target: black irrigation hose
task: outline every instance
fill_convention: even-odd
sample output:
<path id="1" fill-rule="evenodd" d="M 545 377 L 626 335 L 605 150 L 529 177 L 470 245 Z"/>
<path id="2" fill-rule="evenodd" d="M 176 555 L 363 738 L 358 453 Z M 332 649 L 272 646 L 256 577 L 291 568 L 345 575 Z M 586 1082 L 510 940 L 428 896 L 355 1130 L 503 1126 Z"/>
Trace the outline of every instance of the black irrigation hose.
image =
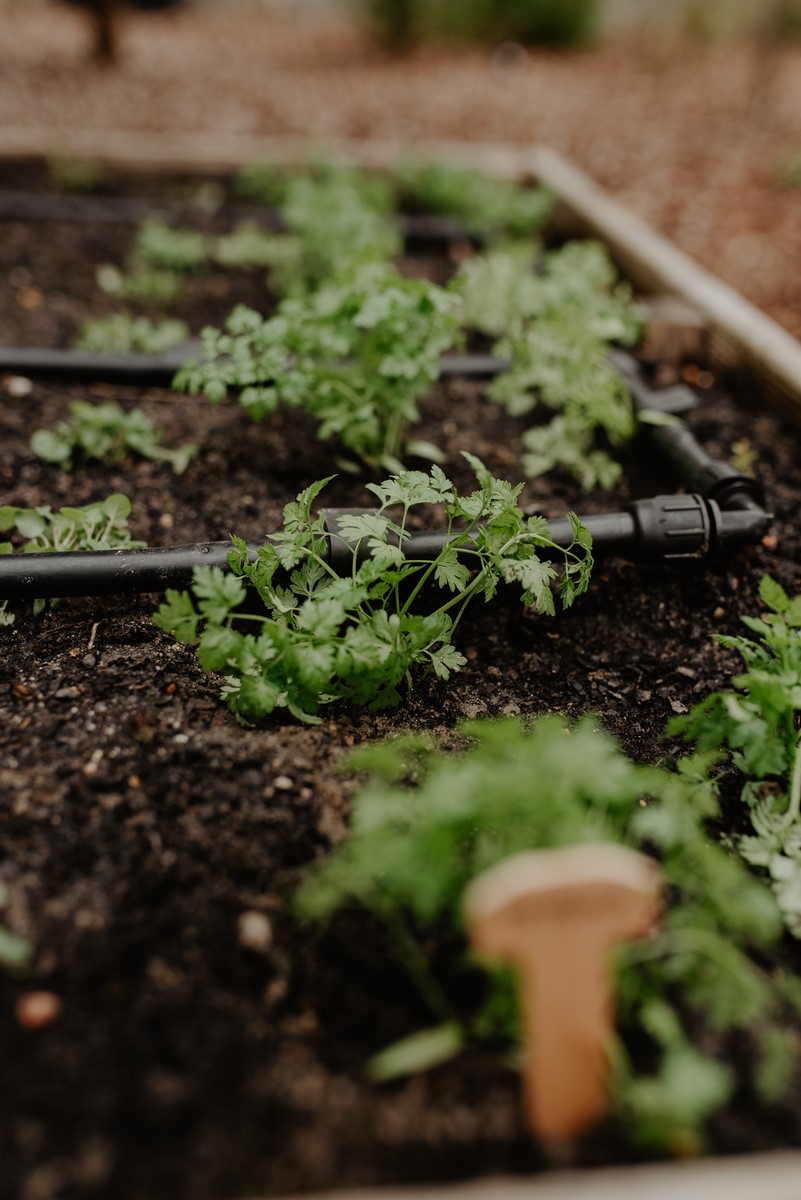
<path id="1" fill-rule="evenodd" d="M 228 226 L 241 221 L 256 223 L 268 231 L 279 232 L 286 229 L 276 210 L 263 205 L 249 204 L 225 204 L 216 209 L 208 209 L 198 205 L 158 200 L 151 201 L 132 197 L 96 196 L 0 190 L 0 221 L 60 221 L 79 224 L 116 225 L 136 224 L 148 217 L 172 218 L 182 221 L 215 218 L 222 218 Z M 433 214 L 400 214 L 396 219 L 406 243 L 434 243 L 475 240 L 463 222 L 455 218 Z"/>
<path id="2" fill-rule="evenodd" d="M 37 378 L 73 381 L 103 381 L 136 386 L 170 387 L 176 371 L 187 359 L 199 355 L 199 342 L 189 342 L 173 348 L 159 356 L 109 355 L 59 350 L 19 349 L 0 349 L 0 371 Z M 651 442 L 676 469 L 683 485 L 719 502 L 723 509 L 763 507 L 764 497 L 758 484 L 729 465 L 712 459 L 685 425 L 677 420 L 669 424 L 641 426 Z M 683 384 L 653 389 L 643 378 L 639 364 L 633 355 L 617 349 L 610 354 L 613 365 L 622 374 L 631 392 L 636 411 L 656 410 L 671 417 L 678 417 L 693 408 L 696 402 L 693 392 Z M 508 367 L 508 361 L 489 354 L 450 355 L 441 358 L 441 378 L 458 376 L 476 379 L 491 379 Z"/>
<path id="3" fill-rule="evenodd" d="M 230 542 L 214 542 L 164 548 L 60 553 L 20 554 L 0 557 L 0 600 L 161 592 L 169 588 L 185 588 L 191 583 L 193 569 L 199 565 L 226 567 Z M 634 502 L 623 512 L 590 515 L 581 519 L 593 536 L 593 552 L 599 557 L 622 557 L 639 563 L 689 557 L 708 559 L 731 553 L 764 535 L 770 517 L 762 511 L 726 512 L 714 501 L 699 495 L 658 496 Z M 354 548 L 338 531 L 338 519 L 344 512 L 350 515 L 375 510 L 331 509 L 324 513 L 329 534 L 328 559 L 334 569 L 345 574 L 351 569 Z M 443 549 L 447 535 L 442 532 L 415 534 L 403 545 L 406 557 L 429 561 Z M 549 534 L 558 547 L 568 547 L 573 541 L 572 528 L 567 518 L 549 522 Z M 254 556 L 259 543 L 251 542 L 247 547 Z"/>
<path id="4" fill-rule="evenodd" d="M 200 356 L 200 342 L 193 339 L 173 347 L 159 355 L 113 354 L 54 349 L 0 347 L 0 374 L 19 375 L 34 379 L 70 382 L 104 382 L 140 386 L 170 388 L 177 372 L 186 361 Z M 508 366 L 508 361 L 489 354 L 471 355 L 445 355 L 442 359 L 441 373 L 443 377 L 458 375 L 480 379 L 493 377 Z"/>
<path id="5" fill-rule="evenodd" d="M 17 375 L 39 380 L 51 380 L 68 383 L 79 382 L 102 382 L 139 387 L 170 388 L 177 372 L 188 359 L 200 355 L 200 343 L 195 341 L 182 343 L 158 355 L 124 354 L 110 354 L 54 349 L 18 348 L 0 348 L 0 374 Z"/>
<path id="6" fill-rule="evenodd" d="M 667 423 L 641 425 L 657 450 L 672 464 L 690 493 L 635 501 L 623 512 L 590 515 L 582 519 L 592 535 L 597 556 L 622 557 L 639 563 L 689 557 L 708 560 L 723 557 L 761 539 L 770 522 L 759 483 L 725 463 L 712 459 L 675 413 L 687 411 L 696 401 L 688 388 L 651 389 L 643 378 L 637 360 L 616 350 L 612 358 L 628 383 L 637 411 L 656 410 L 668 415 Z M 0 557 L 0 600 L 152 592 L 189 585 L 195 565 L 227 565 L 228 542 L 212 542 L 186 546 L 152 549 L 10 555 Z M 486 355 L 443 358 L 443 373 L 490 377 L 505 368 L 503 361 Z M 337 532 L 337 510 L 327 510 L 330 564 L 337 570 L 350 570 L 353 550 Z M 415 534 L 403 547 L 409 557 L 431 559 L 443 548 L 445 533 Z M 572 543 L 570 523 L 565 519 L 549 523 L 549 534 L 558 547 Z M 258 544 L 252 543 L 249 548 L 254 555 Z"/>

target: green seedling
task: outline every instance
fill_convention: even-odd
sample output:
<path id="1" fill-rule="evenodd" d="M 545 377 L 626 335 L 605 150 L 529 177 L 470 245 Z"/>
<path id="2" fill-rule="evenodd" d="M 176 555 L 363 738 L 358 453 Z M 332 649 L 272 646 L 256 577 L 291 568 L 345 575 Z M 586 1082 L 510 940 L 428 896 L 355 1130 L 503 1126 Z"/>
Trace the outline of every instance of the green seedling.
<path id="1" fill-rule="evenodd" d="M 699 702 L 689 713 L 672 719 L 667 732 L 695 742 L 702 749 L 727 750 L 740 780 L 740 797 L 750 816 L 752 833 L 736 838 L 734 844 L 747 861 L 765 872 L 770 879 L 787 926 L 793 935 L 801 938 L 801 595 L 791 599 L 777 581 L 765 575 L 760 586 L 760 598 L 768 611 L 760 618 L 744 616 L 740 619 L 757 637 L 718 636 L 719 643 L 738 652 L 746 669 L 732 679 L 733 689 L 716 691 Z"/>
<path id="2" fill-rule="evenodd" d="M 168 307 L 175 303 L 181 296 L 183 289 L 181 278 L 175 271 L 149 267 L 145 264 L 133 264 L 127 272 L 110 263 L 104 263 L 97 268 L 96 277 L 99 286 L 108 294 L 128 302 L 157 308 Z"/>
<path id="3" fill-rule="evenodd" d="M 237 224 L 231 233 L 218 237 L 211 252 L 215 262 L 224 267 L 245 270 L 267 269 L 272 267 L 276 260 L 277 251 L 276 244 L 280 239 L 276 234 L 265 231 L 253 222 L 244 221 Z"/>
<path id="4" fill-rule="evenodd" d="M 622 445 L 634 434 L 635 424 L 628 388 L 607 359 L 610 343 L 634 344 L 642 336 L 642 320 L 627 285 L 616 283 L 616 273 L 605 249 L 596 242 L 576 242 L 539 258 L 535 247 L 502 248 L 467 262 L 453 285 L 464 300 L 464 324 L 494 336 L 506 330 L 494 348 L 499 355 L 511 359 L 511 367 L 490 384 L 489 396 L 517 416 L 543 409 L 555 414 L 548 420 L 532 427 L 524 433 L 524 469 L 531 478 L 558 467 L 573 475 L 585 489 L 614 486 L 622 468 L 597 441 L 600 432 L 613 447 Z"/>
<path id="5" fill-rule="evenodd" d="M 76 350 L 112 354 L 135 354 L 158 355 L 188 339 L 189 331 L 185 322 L 170 318 L 152 321 L 145 317 L 119 313 L 106 318 L 86 319 L 72 343 Z"/>
<path id="6" fill-rule="evenodd" d="M 530 238 L 539 233 L 552 213 L 553 195 L 544 188 L 523 188 L 513 183 L 489 177 L 474 170 L 428 163 L 424 164 L 410 164 L 398 170 L 396 177 L 399 188 L 418 206 L 426 211 L 452 216 L 463 220 L 469 233 L 489 243 L 510 239 Z"/>
<path id="7" fill-rule="evenodd" d="M 344 280 L 365 264 L 390 262 L 402 250 L 402 238 L 393 216 L 393 194 L 381 180 L 340 170 L 329 170 L 318 176 L 300 176 L 289 180 L 278 210 L 288 232 L 274 239 L 274 255 L 269 275 L 271 285 L 280 295 L 300 295 L 329 281 Z"/>
<path id="8" fill-rule="evenodd" d="M 138 230 L 124 270 L 111 263 L 101 264 L 97 270 L 97 280 L 100 287 L 109 294 L 129 302 L 154 307 L 168 307 L 179 299 L 183 291 L 183 276 L 198 271 L 208 264 L 210 250 L 205 236 L 195 230 L 170 227 L 157 217 L 145 219 Z"/>
<path id="9" fill-rule="evenodd" d="M 78 460 L 94 459 L 109 464 L 120 462 L 131 452 L 157 463 L 168 463 L 176 474 L 182 474 L 197 451 L 195 444 L 187 443 L 173 450 L 161 446 L 161 434 L 142 410 L 136 409 L 126 412 L 117 402 L 111 401 L 97 405 L 79 400 L 70 404 L 71 420 L 58 422 L 52 428 L 37 430 L 31 437 L 31 448 L 35 454 L 46 461 L 58 464 L 68 470 Z"/>
<path id="10" fill-rule="evenodd" d="M 205 329 L 200 342 L 205 362 L 187 364 L 177 376 L 175 386 L 218 403 L 230 388 L 240 387 L 240 401 L 255 421 L 283 405 L 306 409 L 317 420 L 319 439 L 339 438 L 343 447 L 369 465 L 397 470 L 404 450 L 437 455 L 430 447 L 407 443 L 407 430 L 419 420 L 418 401 L 439 376 L 441 352 L 459 342 L 458 297 L 427 281 L 403 279 L 392 267 L 373 265 L 361 269 L 348 283 L 331 285 L 305 297 L 284 300 L 273 317 L 266 320 L 253 311 L 240 306 L 228 320 L 225 332 Z"/>
<path id="11" fill-rule="evenodd" d="M 509 973 L 488 967 L 483 988 L 477 986 L 475 961 L 466 957 L 461 900 L 467 883 L 495 864 L 521 851 L 603 841 L 646 850 L 659 860 L 671 906 L 649 936 L 617 954 L 618 1024 L 644 1055 L 639 1064 L 620 1040 L 613 1049 L 616 1108 L 631 1139 L 654 1147 L 699 1150 L 708 1118 L 732 1097 L 736 1079 L 721 1061 L 723 1041 L 736 1030 L 754 1049 L 757 1085 L 766 1099 L 786 1090 L 794 1063 L 791 1007 L 796 991 L 760 966 L 762 951 L 776 941 L 782 927 L 772 894 L 737 858 L 708 836 L 705 825 L 717 817 L 717 802 L 702 759 L 681 760 L 675 771 L 631 762 L 589 716 L 574 725 L 552 714 L 525 726 L 513 719 L 470 722 L 459 731 L 468 742 L 459 753 L 445 752 L 428 736 L 411 735 L 362 747 L 351 755 L 346 766 L 369 777 L 353 799 L 349 834 L 326 860 L 310 868 L 296 898 L 296 912 L 307 920 L 327 920 L 341 908 L 364 908 L 386 929 L 390 950 L 407 969 L 437 1024 L 382 1051 L 370 1065 L 374 1078 L 383 1079 L 432 1067 L 477 1041 L 513 1053 L 519 1021 Z"/>
<path id="12" fill-rule="evenodd" d="M 208 260 L 208 248 L 206 239 L 203 234 L 195 230 L 169 226 L 158 217 L 149 217 L 142 224 L 137 233 L 132 251 L 133 260 L 153 268 L 182 273 L 197 271 L 205 266 Z"/>
<path id="13" fill-rule="evenodd" d="M 192 593 L 171 591 L 153 618 L 157 626 L 184 642 L 197 642 L 197 659 L 205 670 L 221 672 L 228 677 L 224 693 L 230 708 L 246 721 L 255 721 L 283 707 L 300 720 L 319 723 L 319 708 L 337 699 L 378 709 L 397 705 L 416 677 L 426 670 L 444 681 L 467 661 L 453 644 L 454 633 L 471 599 L 491 600 L 502 581 L 520 586 L 524 603 L 551 615 L 555 608 L 551 585 L 557 577 L 556 568 L 537 553 L 544 549 L 562 561 L 559 595 L 564 608 L 587 589 L 592 564 L 590 535 L 572 515 L 573 539 L 568 549 L 555 549 L 544 518 L 523 516 L 516 502 L 521 488 L 493 478 L 476 458 L 466 456 L 475 470 L 479 488 L 462 497 L 436 465 L 429 472 L 405 471 L 368 488 L 380 502 L 374 514 L 342 518 L 339 531 L 354 545 L 350 572 L 339 576 L 328 562 L 329 534 L 310 506 L 328 481 L 317 481 L 284 510 L 284 527 L 251 556 L 245 543 L 235 537 L 229 559 L 231 575 L 214 568 L 196 568 Z M 403 555 L 417 511 L 431 503 L 443 507 L 449 538 L 432 561 Z M 246 600 L 261 601 L 263 612 L 241 611 Z"/>
<path id="14" fill-rule="evenodd" d="M 15 532 L 23 541 L 21 548 L 23 553 L 39 553 L 107 550 L 121 548 L 143 548 L 147 543 L 131 540 L 127 523 L 131 508 L 130 500 L 122 494 L 113 494 L 106 499 L 81 507 L 63 507 L 54 513 L 48 505 L 31 509 L 14 506 L 0 506 L 0 532 Z M 15 615 L 8 610 L 8 601 L 1 601 L 0 606 L 0 626 L 13 624 Z M 10 554 L 15 550 L 11 541 L 0 542 L 0 554 Z M 34 615 L 38 615 L 45 608 L 45 600 L 36 599 L 33 606 Z"/>

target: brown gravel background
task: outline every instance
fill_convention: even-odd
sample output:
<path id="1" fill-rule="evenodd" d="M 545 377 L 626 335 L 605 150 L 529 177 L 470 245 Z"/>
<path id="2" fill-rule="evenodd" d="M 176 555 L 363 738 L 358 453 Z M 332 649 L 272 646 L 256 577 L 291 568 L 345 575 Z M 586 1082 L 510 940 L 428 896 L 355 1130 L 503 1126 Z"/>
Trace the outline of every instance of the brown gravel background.
<path id="1" fill-rule="evenodd" d="M 389 57 L 348 21 L 224 3 L 163 14 L 127 14 L 122 25 L 120 65 L 111 71 L 91 64 L 89 23 L 81 11 L 31 0 L 0 4 L 0 121 L 5 129 L 47 128 L 56 147 L 60 132 L 75 127 L 94 130 L 152 132 L 402 138 L 411 144 L 435 138 L 548 144 L 572 158 L 619 199 L 797 335 L 801 335 L 801 190 L 782 181 L 780 165 L 789 151 L 801 147 L 801 44 L 699 44 L 660 40 L 618 42 L 598 51 L 505 53 L 497 48 L 425 47 L 402 59 Z"/>

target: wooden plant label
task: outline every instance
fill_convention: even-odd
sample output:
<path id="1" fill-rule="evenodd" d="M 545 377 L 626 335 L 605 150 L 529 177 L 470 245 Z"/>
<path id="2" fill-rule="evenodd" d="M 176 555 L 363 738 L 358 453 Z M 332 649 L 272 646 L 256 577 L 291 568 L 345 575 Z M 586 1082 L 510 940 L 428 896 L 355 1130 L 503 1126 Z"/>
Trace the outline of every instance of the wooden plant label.
<path id="1" fill-rule="evenodd" d="M 517 967 L 524 1027 L 523 1095 L 530 1128 L 539 1138 L 556 1143 L 571 1140 L 602 1116 L 608 1107 L 608 1044 L 614 1026 L 609 952 L 616 943 L 647 932 L 658 914 L 659 882 L 657 863 L 643 855 L 615 844 L 586 844 L 565 848 L 528 852 L 513 856 L 478 876 L 465 891 L 464 905 L 471 945 L 483 955 L 509 961 Z"/>

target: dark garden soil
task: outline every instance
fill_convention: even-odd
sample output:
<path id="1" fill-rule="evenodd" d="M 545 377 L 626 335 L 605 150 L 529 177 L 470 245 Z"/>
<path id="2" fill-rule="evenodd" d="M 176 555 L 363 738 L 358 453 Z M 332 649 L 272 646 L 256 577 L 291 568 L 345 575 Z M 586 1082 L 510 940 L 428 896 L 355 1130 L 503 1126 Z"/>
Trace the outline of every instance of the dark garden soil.
<path id="1" fill-rule="evenodd" d="M 364 1080 L 368 1054 L 431 1020 L 375 929 L 364 918 L 338 918 L 324 933 L 297 925 L 286 908 L 303 868 L 342 838 L 354 781 L 337 773 L 348 747 L 400 730 L 424 728 L 448 739 L 459 721 L 477 715 L 593 712 L 636 759 L 654 760 L 665 721 L 729 679 L 737 664 L 712 635 L 738 631 L 738 614 L 759 611 L 758 580 L 768 570 L 792 592 L 801 590 L 799 433 L 756 405 L 742 381 L 734 398 L 703 372 L 693 427 L 709 451 L 724 458 L 747 436 L 776 521 L 764 543 L 721 566 L 599 563 L 589 595 L 555 620 L 533 616 L 509 593 L 464 618 L 458 638 L 469 665 L 448 684 L 423 681 L 399 710 L 374 716 L 337 706 L 317 728 L 276 717 L 253 730 L 239 725 L 218 700 L 219 679 L 203 674 L 191 653 L 151 625 L 156 597 L 66 601 L 36 617 L 20 603 L 14 627 L 0 630 L 0 880 L 8 887 L 2 922 L 35 945 L 34 966 L 23 978 L 0 977 L 0 1197 L 210 1200 L 366 1183 L 445 1179 L 542 1167 L 545 1159 L 524 1135 L 516 1074 L 493 1056 L 474 1050 L 423 1077 L 378 1089 Z M 165 391 L 34 383 L 30 391 L 8 376 L 0 382 L 0 499 L 8 504 L 81 504 L 119 490 L 132 498 L 131 533 L 155 545 L 239 535 L 254 539 L 278 526 L 282 506 L 309 482 L 330 473 L 330 451 L 296 415 L 253 426 L 233 400 L 218 407 Z M 96 262 L 123 259 L 130 230 L 16 221 L 3 228 L 0 271 L 10 273 L 13 294 L 0 315 L 0 342 L 64 346 L 84 315 L 110 309 L 93 281 Z M 146 462 L 81 466 L 69 475 L 34 458 L 27 445 L 31 431 L 67 415 L 69 400 L 87 396 L 138 404 L 164 428 L 166 445 L 195 440 L 201 451 L 182 477 Z M 448 474 L 468 485 L 461 449 L 477 453 L 497 475 L 519 480 L 521 424 L 486 403 L 478 383 L 454 379 L 440 385 L 424 404 L 420 436 L 444 446 Z M 676 490 L 670 474 L 635 445 L 617 493 L 582 496 L 562 478 L 527 484 L 524 502 L 549 516 L 618 508 L 631 498 Z M 759 1112 L 744 1094 L 713 1129 L 713 1149 L 722 1153 L 801 1143 L 801 1105 Z M 194 332 L 241 300 L 263 303 L 251 279 L 214 275 L 193 280 L 184 314 Z M 581 1162 L 619 1161 L 628 1154 L 619 1132 L 610 1125 L 579 1148 Z M 38 989 L 58 997 L 61 1012 L 42 1028 L 26 1028 L 24 996 Z M 340 474 L 327 495 L 331 503 L 367 503 L 361 483 Z"/>

